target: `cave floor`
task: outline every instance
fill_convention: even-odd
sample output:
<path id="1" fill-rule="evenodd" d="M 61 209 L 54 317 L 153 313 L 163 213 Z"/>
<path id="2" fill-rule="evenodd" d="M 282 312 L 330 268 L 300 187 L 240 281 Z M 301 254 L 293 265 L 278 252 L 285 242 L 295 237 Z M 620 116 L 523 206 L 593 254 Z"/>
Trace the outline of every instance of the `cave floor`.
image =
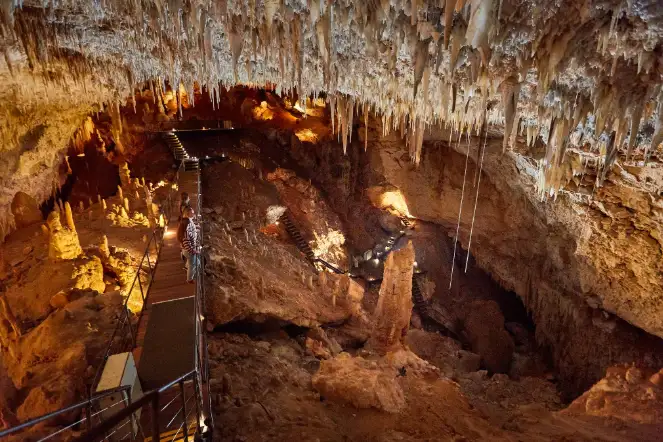
<path id="1" fill-rule="evenodd" d="M 362 347 L 371 330 L 370 319 L 376 300 L 375 289 L 368 290 L 361 309 L 364 321 L 342 311 L 349 306 L 332 304 L 335 315 L 326 310 L 329 300 L 324 284 L 287 238 L 272 227 L 266 227 L 261 215 L 273 204 L 280 204 L 277 190 L 250 171 L 227 162 L 203 168 L 203 187 L 210 259 L 206 269 L 209 317 L 218 328 L 209 334 L 210 387 L 215 417 L 215 439 L 232 441 L 295 440 L 341 441 L 348 440 L 397 441 L 450 440 L 502 440 L 515 441 L 590 440 L 595 441 L 658 440 L 658 426 L 590 414 L 578 406 L 563 409 L 554 385 L 541 378 L 510 379 L 507 375 L 488 376 L 485 371 L 471 371 L 455 368 L 442 373 L 430 364 L 416 357 L 406 345 L 404 352 L 416 362 L 404 373 L 388 360 L 402 354 L 379 358 Z M 387 411 L 377 406 L 356 406 L 356 398 L 328 397 L 319 391 L 321 367 L 338 361 L 355 361 L 380 370 L 376 376 L 396 382 L 403 395 L 403 406 Z M 363 383 L 364 371 L 340 371 L 335 381 L 342 396 L 345 383 L 352 384 L 357 395 L 378 395 L 377 404 L 385 404 L 379 384 Z M 321 334 L 332 337 L 345 353 L 312 343 Z M 288 292 L 279 282 L 286 282 Z"/>

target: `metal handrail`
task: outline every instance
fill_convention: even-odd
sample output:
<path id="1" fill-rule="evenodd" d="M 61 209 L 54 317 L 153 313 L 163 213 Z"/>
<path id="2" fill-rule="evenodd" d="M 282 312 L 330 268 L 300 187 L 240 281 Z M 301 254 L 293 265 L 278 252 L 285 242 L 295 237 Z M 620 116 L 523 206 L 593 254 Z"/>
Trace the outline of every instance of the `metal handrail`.
<path id="1" fill-rule="evenodd" d="M 213 429 L 213 414 L 211 411 L 211 396 L 209 393 L 209 357 L 207 345 L 207 337 L 204 325 L 205 299 L 204 264 L 204 258 L 201 252 L 196 272 L 196 296 L 194 302 L 196 315 L 195 319 L 196 329 L 195 337 L 196 341 L 196 365 L 200 382 L 199 386 L 205 385 L 207 388 L 207 404 L 203 403 L 203 394 L 199 391 L 200 409 L 205 410 L 209 413 L 210 425 Z M 203 197 L 202 191 L 201 174 L 199 171 L 197 180 L 198 191 L 197 212 L 200 217 L 200 227 L 199 234 L 201 249 L 204 245 L 205 238 L 204 231 L 204 223 L 202 217 Z"/>
<path id="2" fill-rule="evenodd" d="M 163 228 L 158 226 L 152 231 L 151 235 L 141 259 L 137 266 L 137 270 L 122 308 L 124 314 L 124 318 L 118 322 L 109 340 L 105 350 L 102 362 L 98 366 L 88 392 L 90 398 L 93 390 L 97 384 L 103 371 L 105 363 L 111 355 L 115 338 L 128 325 L 131 332 L 131 346 L 123 349 L 128 350 L 135 349 L 138 326 L 134 328 L 131 323 L 128 306 L 137 281 L 140 290 L 143 307 L 140 312 L 139 322 L 142 316 L 147 295 L 152 284 L 158 261 L 158 257 L 163 245 Z M 172 191 L 170 191 L 166 200 L 166 212 L 162 210 L 165 225 L 168 225 L 172 212 Z M 140 274 L 146 261 L 150 270 L 149 277 L 149 284 L 145 289 L 140 279 Z M 150 248 L 153 241 L 155 247 L 154 264 L 150 261 Z"/>
<path id="3" fill-rule="evenodd" d="M 315 258 L 312 260 L 314 264 L 317 262 L 321 264 L 329 269 L 333 272 L 337 274 L 344 274 L 347 272 L 338 268 L 326 261 L 321 258 Z"/>
<path id="4" fill-rule="evenodd" d="M 159 399 L 161 394 L 175 385 L 183 385 L 184 381 L 194 379 L 197 370 L 192 370 L 158 389 L 152 390 L 146 393 L 139 399 L 120 411 L 111 416 L 84 434 L 74 439 L 74 441 L 81 442 L 89 442 L 103 440 L 107 432 L 125 420 L 129 418 L 139 410 L 150 403 L 154 414 L 153 417 L 153 441 L 159 433 L 159 425 L 158 421 L 159 409 Z"/>
<path id="5" fill-rule="evenodd" d="M 79 423 L 88 420 L 92 417 L 89 408 L 94 402 L 108 396 L 120 392 L 129 394 L 131 386 L 123 386 L 105 390 L 95 395 L 95 396 L 78 403 L 32 419 L 10 428 L 0 431 L 0 438 L 11 435 L 58 416 L 67 413 L 86 407 L 86 417 L 75 423 Z"/>
<path id="6" fill-rule="evenodd" d="M 152 232 L 140 261 L 136 266 L 137 270 L 122 308 L 122 312 L 105 349 L 102 361 L 97 368 L 95 375 L 88 389 L 88 399 L 78 403 L 35 418 L 0 432 L 0 438 L 19 432 L 41 422 L 86 406 L 86 413 L 90 415 L 90 408 L 94 402 L 111 394 L 126 390 L 127 395 L 130 396 L 130 386 L 118 387 L 93 394 L 93 390 L 99 380 L 105 364 L 111 354 L 116 337 L 129 325 L 131 332 L 131 348 L 135 347 L 137 329 L 132 326 L 129 314 L 128 304 L 137 282 L 141 293 L 141 297 L 144 304 L 156 270 L 158 258 L 163 242 L 162 228 L 158 225 Z M 162 211 L 167 224 L 172 212 L 172 191 L 162 207 L 166 208 L 166 212 Z M 141 271 L 146 263 L 149 270 L 149 285 L 144 288 L 140 279 Z M 153 262 L 150 259 L 150 250 L 154 246 L 155 250 Z M 70 426 L 86 420 L 91 416 L 86 417 Z M 162 234 L 157 238 L 157 232 Z"/>
<path id="7" fill-rule="evenodd" d="M 193 380 L 195 407 L 198 418 L 196 422 L 197 432 L 200 433 L 200 420 L 204 416 L 203 409 L 209 413 L 210 427 L 213 428 L 213 416 L 211 412 L 211 397 L 208 390 L 208 403 L 204 403 L 201 387 L 204 383 L 209 389 L 209 366 L 206 336 L 203 326 L 204 317 L 203 316 L 205 301 L 203 260 L 201 254 L 196 270 L 196 296 L 194 296 L 194 321 L 195 327 L 194 340 L 194 369 L 188 373 L 158 389 L 147 393 L 137 401 L 109 418 L 76 440 L 81 441 L 94 441 L 101 440 L 107 432 L 134 414 L 137 410 L 150 403 L 152 408 L 152 436 L 154 441 L 159 434 L 159 411 L 159 394 L 177 384 L 180 384 L 180 392 L 182 405 L 177 411 L 173 419 L 180 413 L 183 421 L 180 429 L 184 428 L 184 438 L 188 439 L 188 416 L 192 413 L 193 409 L 187 413 L 188 400 L 184 392 L 184 381 Z M 204 240 L 204 227 L 202 221 L 202 197 L 200 173 L 197 180 L 198 192 L 197 212 L 200 217 L 200 244 L 202 247 Z M 184 160 L 180 165 L 180 171 L 183 167 Z"/>

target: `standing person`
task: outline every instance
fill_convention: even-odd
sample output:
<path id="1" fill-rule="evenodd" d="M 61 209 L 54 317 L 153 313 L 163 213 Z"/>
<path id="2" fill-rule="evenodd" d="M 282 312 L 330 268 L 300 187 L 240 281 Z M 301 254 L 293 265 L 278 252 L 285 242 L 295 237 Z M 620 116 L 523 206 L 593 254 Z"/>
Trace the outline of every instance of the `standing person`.
<path id="1" fill-rule="evenodd" d="M 194 213 L 193 209 L 190 207 L 185 207 L 182 212 L 182 219 L 178 227 L 178 240 L 180 241 L 182 249 L 182 255 L 186 258 L 187 278 L 187 282 L 193 284 L 196 270 L 199 264 L 200 248 L 200 243 L 196 226 L 192 220 Z"/>
<path id="2" fill-rule="evenodd" d="M 180 206 L 180 211 L 178 220 L 181 220 L 183 217 L 183 213 L 184 209 L 191 206 L 190 198 L 188 193 L 184 191 L 181 195 Z"/>
<path id="3" fill-rule="evenodd" d="M 180 202 L 178 221 L 181 223 L 183 219 L 183 211 L 187 208 L 191 208 L 189 194 L 186 192 L 182 192 Z M 181 258 L 186 267 L 187 259 L 182 248 L 181 254 Z M 180 234 L 178 230 L 178 238 L 181 244 L 183 239 L 180 239 Z"/>

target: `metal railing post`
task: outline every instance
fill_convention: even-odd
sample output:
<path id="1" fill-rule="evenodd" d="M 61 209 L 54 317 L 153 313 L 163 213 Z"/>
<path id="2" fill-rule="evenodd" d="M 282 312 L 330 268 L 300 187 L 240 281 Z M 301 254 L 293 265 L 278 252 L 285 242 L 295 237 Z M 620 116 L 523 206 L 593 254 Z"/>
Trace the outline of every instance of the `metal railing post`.
<path id="1" fill-rule="evenodd" d="M 152 427 L 152 440 L 154 441 L 159 440 L 159 436 L 160 432 L 159 427 L 159 394 L 155 394 L 152 403 L 152 420 L 153 418 Z"/>
<path id="2" fill-rule="evenodd" d="M 183 380 L 179 382 L 182 405 L 182 409 L 181 407 L 183 423 L 184 436 L 184 440 L 188 442 L 188 426 L 187 422 L 186 403 L 186 399 L 184 386 L 184 382 Z"/>
<path id="3" fill-rule="evenodd" d="M 151 242 L 151 237 L 150 239 L 148 242 L 148 243 L 145 256 L 147 260 L 149 271 L 150 269 L 150 274 L 152 274 L 152 267 L 149 254 L 149 249 Z"/>
<path id="4" fill-rule="evenodd" d="M 134 427 L 135 429 L 135 416 L 132 412 L 129 419 L 130 419 L 129 423 L 130 427 L 129 431 L 130 433 L 130 437 L 132 441 L 135 440 Z M 131 396 L 131 392 L 129 389 L 125 394 L 126 407 L 128 408 L 130 407 L 132 403 Z"/>
<path id="5" fill-rule="evenodd" d="M 146 299 L 144 293 L 142 286 L 142 283 L 138 272 L 137 277 L 137 278 L 142 299 L 144 305 Z"/>
<path id="6" fill-rule="evenodd" d="M 132 348 L 136 346 L 136 337 L 134 336 L 134 332 L 130 317 L 129 316 L 129 309 L 126 307 L 124 308 L 128 326 L 129 326 L 130 334 L 131 336 Z"/>
<path id="7" fill-rule="evenodd" d="M 92 425 L 91 418 L 92 420 L 91 403 L 91 398 L 89 398 L 88 402 L 85 407 L 86 431 L 87 430 L 88 431 L 91 429 Z"/>
<path id="8" fill-rule="evenodd" d="M 199 379 L 199 375 L 197 375 L 194 384 L 194 389 L 196 408 L 196 413 L 197 417 L 196 422 L 197 433 L 200 434 L 200 422 L 202 414 L 201 413 L 201 407 L 200 405 L 202 401 L 202 397 L 200 387 Z"/>

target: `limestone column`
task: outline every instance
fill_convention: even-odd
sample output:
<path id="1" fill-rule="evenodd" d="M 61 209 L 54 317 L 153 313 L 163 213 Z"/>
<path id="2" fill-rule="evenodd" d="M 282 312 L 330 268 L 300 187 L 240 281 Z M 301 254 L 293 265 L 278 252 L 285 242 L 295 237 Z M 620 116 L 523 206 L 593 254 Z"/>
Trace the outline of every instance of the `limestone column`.
<path id="1" fill-rule="evenodd" d="M 407 246 L 389 254 L 385 263 L 383 279 L 380 289 L 378 302 L 375 313 L 373 330 L 368 342 L 370 348 L 380 353 L 384 353 L 399 346 L 402 342 L 402 337 L 409 326 L 413 305 L 411 297 L 413 269 L 415 258 L 415 252 L 411 242 L 408 242 Z"/>

